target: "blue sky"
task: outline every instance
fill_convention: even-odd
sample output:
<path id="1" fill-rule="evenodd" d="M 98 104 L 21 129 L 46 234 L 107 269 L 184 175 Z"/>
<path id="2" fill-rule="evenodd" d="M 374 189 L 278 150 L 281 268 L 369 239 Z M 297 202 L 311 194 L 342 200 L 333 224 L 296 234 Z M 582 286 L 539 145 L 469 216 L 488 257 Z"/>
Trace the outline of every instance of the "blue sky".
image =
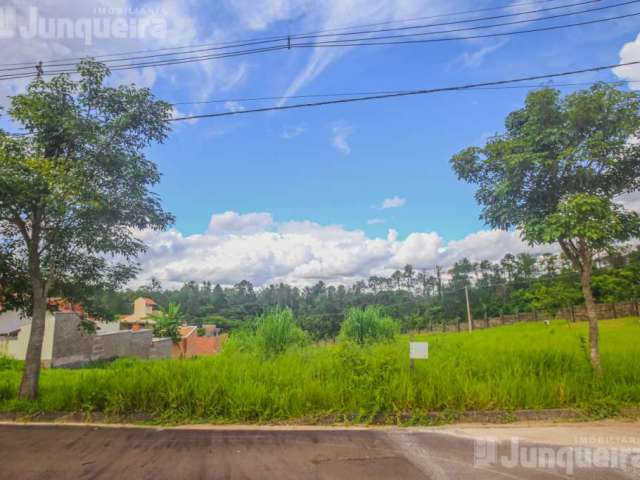
<path id="1" fill-rule="evenodd" d="M 177 125 L 167 144 L 153 149 L 151 154 L 165 175 L 158 190 L 169 209 L 177 214 L 177 227 L 186 234 L 203 231 L 213 210 L 242 212 L 269 211 L 279 220 L 312 220 L 322 224 L 335 223 L 362 229 L 370 235 L 382 235 L 392 226 L 403 236 L 417 230 L 436 230 L 447 239 L 456 239 L 482 228 L 472 188 L 456 180 L 449 166 L 449 157 L 465 146 L 481 144 L 486 137 L 501 130 L 505 114 L 521 106 L 527 89 L 450 93 L 292 111 L 200 120 L 195 124 Z M 637 18 L 617 23 L 486 41 L 351 49 L 303 86 L 297 94 L 361 91 L 399 90 L 482 81 L 615 63 L 622 45 L 635 39 L 640 30 Z M 247 64 L 246 80 L 215 98 L 240 98 L 282 95 L 309 60 L 309 52 L 293 50 L 234 60 L 234 64 Z M 171 86 L 157 89 L 159 95 L 170 100 L 189 100 L 192 96 Z M 406 199 L 404 207 L 384 210 L 378 208 L 383 200 L 396 195 Z M 576 76 L 575 81 L 616 80 L 612 73 Z M 349 150 L 336 148 L 331 140 L 341 130 Z M 260 36 L 283 32 L 285 26 L 276 23 L 274 27 L 260 32 Z M 209 112 L 225 110 L 223 106 L 213 104 L 196 110 Z M 246 108 L 270 104 L 266 102 L 240 102 Z M 285 25 L 298 32 L 296 19 Z M 386 222 L 368 225 L 370 219 L 380 219 Z M 286 131 L 297 136 L 286 139 Z M 452 5 L 454 11 L 465 8 Z"/>
<path id="2" fill-rule="evenodd" d="M 164 234 L 144 233 L 152 248 L 143 261 L 146 279 L 153 275 L 172 285 L 191 279 L 232 283 L 246 277 L 258 283 L 282 280 L 305 283 L 320 279 L 347 282 L 398 267 L 405 260 L 423 267 L 439 262 L 452 262 L 463 255 L 496 258 L 511 250 L 526 249 L 513 233 L 490 232 L 481 222 L 472 187 L 457 180 L 448 163 L 452 155 L 466 146 L 481 145 L 488 136 L 501 131 L 504 118 L 511 111 L 522 106 L 527 88 L 456 92 L 280 112 L 250 114 L 177 123 L 166 143 L 149 148 L 149 157 L 157 162 L 164 177 L 156 189 L 166 209 L 177 215 L 174 230 Z M 399 90 L 445 86 L 563 71 L 619 62 L 621 50 L 627 44 L 626 60 L 640 59 L 640 16 L 624 20 L 536 34 L 446 43 L 341 49 L 293 49 L 177 67 L 164 67 L 116 74 L 114 81 L 149 86 L 159 97 L 171 102 L 342 92 Z M 89 47 L 77 41 L 41 42 L 14 40 L 11 56 L 30 51 L 30 57 L 49 59 L 72 54 L 99 53 L 252 38 L 411 18 L 496 6 L 512 6 L 504 11 L 479 13 L 456 19 L 550 7 L 574 1 L 507 2 L 389 1 L 329 0 L 318 2 L 276 0 L 207 2 L 158 1 L 129 3 L 120 0 L 110 5 L 160 11 L 168 23 L 167 37 L 159 41 L 98 42 Z M 177 115 L 245 109 L 276 104 L 277 101 L 243 102 L 177 106 Z M 78 2 L 63 7 L 53 4 L 41 7 L 43 16 L 88 15 L 100 2 Z M 522 28 L 565 23 L 640 11 L 640 3 L 577 17 L 528 24 Z M 556 80 L 563 83 L 621 79 L 610 71 Z M 624 71 L 625 79 L 640 79 L 640 70 Z M 605 0 L 573 10 L 617 3 Z M 385 199 L 395 199 L 395 208 L 381 208 Z M 8 93 L 19 91 L 23 84 L 15 84 Z M 300 256 L 287 257 L 300 249 Z"/>

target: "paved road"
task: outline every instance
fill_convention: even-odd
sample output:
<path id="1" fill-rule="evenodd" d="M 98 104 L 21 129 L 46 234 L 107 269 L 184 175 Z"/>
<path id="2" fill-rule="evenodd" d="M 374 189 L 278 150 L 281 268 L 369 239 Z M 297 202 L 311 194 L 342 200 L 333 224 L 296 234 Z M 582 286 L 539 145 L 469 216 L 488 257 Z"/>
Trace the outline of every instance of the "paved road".
<path id="1" fill-rule="evenodd" d="M 503 466 L 490 463 L 482 466 L 474 466 L 474 453 L 493 455 L 492 447 L 485 444 L 475 445 L 473 439 L 432 430 L 250 430 L 127 428 L 76 426 L 25 425 L 0 425 L 0 479 L 186 479 L 346 479 L 350 480 L 365 479 L 540 479 L 575 478 L 595 479 L 640 478 L 631 473 L 613 469 L 576 469 L 572 477 L 568 476 L 565 468 L 543 469 Z M 510 451 L 511 445 L 503 443 L 495 450 L 498 458 Z"/>

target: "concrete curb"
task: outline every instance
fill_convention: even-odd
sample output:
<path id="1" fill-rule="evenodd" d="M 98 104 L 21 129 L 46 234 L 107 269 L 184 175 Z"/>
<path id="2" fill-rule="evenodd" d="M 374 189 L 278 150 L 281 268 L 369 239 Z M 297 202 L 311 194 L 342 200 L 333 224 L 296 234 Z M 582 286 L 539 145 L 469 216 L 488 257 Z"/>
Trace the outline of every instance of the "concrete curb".
<path id="1" fill-rule="evenodd" d="M 322 417 L 294 419 L 283 421 L 245 424 L 257 427 L 262 426 L 283 427 L 281 426 L 310 427 L 355 427 L 359 426 L 364 428 L 380 426 L 399 427 L 447 425 L 464 423 L 475 424 L 506 424 L 518 422 L 555 421 L 567 421 L 582 422 L 595 420 L 587 412 L 577 409 L 559 409 L 500 411 L 434 412 L 429 412 L 423 416 L 424 421 L 417 421 L 410 415 L 393 418 L 377 417 L 365 424 L 358 422 L 358 417 L 354 415 L 329 415 Z M 101 412 L 84 413 L 80 412 L 40 412 L 31 414 L 20 412 L 0 412 L 0 423 L 33 423 L 127 425 L 150 423 L 161 425 L 176 425 L 191 426 L 208 423 L 206 421 L 182 422 L 163 422 L 161 417 L 143 413 L 117 416 L 105 414 Z M 627 418 L 636 419 L 640 418 L 640 408 L 622 408 L 617 416 L 612 414 L 611 418 Z M 235 424 L 220 422 L 211 424 L 223 427 Z"/>

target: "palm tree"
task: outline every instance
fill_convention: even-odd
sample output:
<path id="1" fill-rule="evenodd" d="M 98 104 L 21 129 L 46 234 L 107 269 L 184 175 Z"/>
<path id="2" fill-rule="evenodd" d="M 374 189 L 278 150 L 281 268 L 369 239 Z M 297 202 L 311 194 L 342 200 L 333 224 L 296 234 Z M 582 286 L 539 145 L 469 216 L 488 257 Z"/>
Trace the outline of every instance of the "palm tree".
<path id="1" fill-rule="evenodd" d="M 155 323 L 154 328 L 154 336 L 171 338 L 174 344 L 176 344 L 182 339 L 178 329 L 183 324 L 183 317 L 182 317 L 179 304 L 171 302 L 166 309 L 160 309 L 148 315 L 148 318 L 152 319 Z"/>

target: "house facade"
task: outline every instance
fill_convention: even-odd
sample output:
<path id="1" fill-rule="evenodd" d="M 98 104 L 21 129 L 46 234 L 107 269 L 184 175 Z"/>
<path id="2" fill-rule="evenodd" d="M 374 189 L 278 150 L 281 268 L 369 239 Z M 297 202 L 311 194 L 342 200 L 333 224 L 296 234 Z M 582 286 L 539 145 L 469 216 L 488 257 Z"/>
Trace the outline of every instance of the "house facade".
<path id="1" fill-rule="evenodd" d="M 83 319 L 75 312 L 57 312 L 48 314 L 45 323 L 45 334 L 41 359 L 43 367 L 78 367 L 92 361 L 101 360 L 109 360 L 125 356 L 147 359 L 170 358 L 172 342 L 169 338 L 153 338 L 152 330 L 142 329 L 137 331 L 113 329 L 107 331 L 99 330 L 95 333 L 89 333 L 82 326 Z M 17 334 L 0 337 L 0 351 L 9 357 L 24 361 L 31 330 L 31 322 L 22 325 Z"/>
<path id="2" fill-rule="evenodd" d="M 155 321 L 148 317 L 153 313 L 158 310 L 158 306 L 156 302 L 150 298 L 140 297 L 134 300 L 134 304 L 133 313 L 129 315 L 124 316 L 119 319 L 120 325 L 122 329 L 140 330 L 146 328 L 153 328 Z"/>

